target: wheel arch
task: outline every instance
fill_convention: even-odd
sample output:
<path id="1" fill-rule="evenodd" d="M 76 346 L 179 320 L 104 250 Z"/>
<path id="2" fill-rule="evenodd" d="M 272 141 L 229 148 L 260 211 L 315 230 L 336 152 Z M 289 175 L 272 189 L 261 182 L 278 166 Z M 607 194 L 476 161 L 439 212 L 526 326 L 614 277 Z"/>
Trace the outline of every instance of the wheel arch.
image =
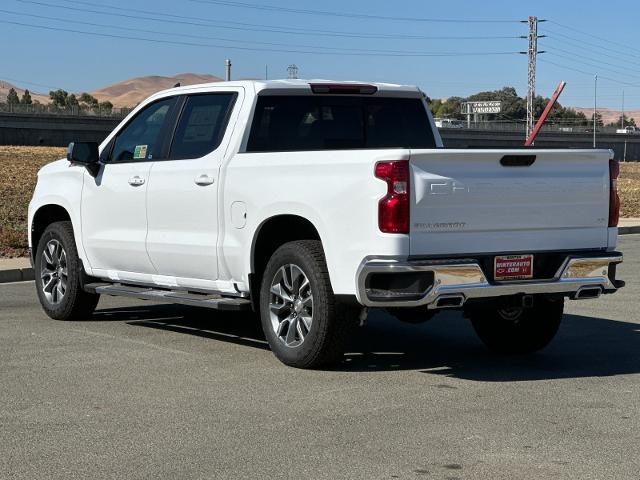
<path id="1" fill-rule="evenodd" d="M 69 221 L 73 224 L 71 216 L 68 210 L 64 207 L 58 204 L 46 204 L 40 206 L 33 215 L 31 223 L 31 227 L 29 232 L 32 249 L 31 250 L 31 260 L 34 261 L 37 248 L 41 237 L 48 225 L 58 221 Z"/>
<path id="2" fill-rule="evenodd" d="M 308 219 L 300 215 L 292 214 L 279 214 L 265 219 L 256 230 L 254 234 L 251 249 L 250 271 L 249 276 L 251 296 L 256 310 L 259 289 L 263 271 L 272 255 L 279 247 L 288 242 L 300 240 L 315 240 L 322 241 L 318 228 Z"/>

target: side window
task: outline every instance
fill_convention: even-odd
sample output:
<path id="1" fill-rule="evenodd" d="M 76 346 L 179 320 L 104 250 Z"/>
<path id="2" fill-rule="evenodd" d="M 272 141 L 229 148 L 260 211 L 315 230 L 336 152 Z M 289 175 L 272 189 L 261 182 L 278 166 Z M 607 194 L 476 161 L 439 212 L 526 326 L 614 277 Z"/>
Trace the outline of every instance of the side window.
<path id="1" fill-rule="evenodd" d="M 170 151 L 169 159 L 188 159 L 199 158 L 215 150 L 219 145 L 224 135 L 229 115 L 236 97 L 236 93 L 213 93 L 187 96 L 174 136 Z"/>
<path id="2" fill-rule="evenodd" d="M 154 103 L 141 110 L 116 136 L 110 159 L 112 162 L 134 161 L 152 160 L 154 153 L 159 153 L 161 142 L 160 134 L 167 119 L 169 112 L 176 101 L 175 96 Z"/>

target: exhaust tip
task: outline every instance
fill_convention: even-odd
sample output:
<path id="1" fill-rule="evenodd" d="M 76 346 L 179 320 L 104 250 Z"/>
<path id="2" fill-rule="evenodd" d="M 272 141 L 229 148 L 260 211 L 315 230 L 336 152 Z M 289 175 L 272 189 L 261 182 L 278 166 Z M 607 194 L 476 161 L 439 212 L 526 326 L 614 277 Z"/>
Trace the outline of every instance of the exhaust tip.
<path id="1" fill-rule="evenodd" d="M 601 295 L 602 291 L 602 287 L 581 287 L 575 294 L 573 298 L 577 300 L 582 299 L 592 299 L 597 298 Z"/>
<path id="2" fill-rule="evenodd" d="M 446 295 L 442 295 L 437 298 L 434 303 L 434 308 L 455 308 L 460 307 L 464 304 L 465 300 L 464 295 L 460 294 L 448 294 Z"/>

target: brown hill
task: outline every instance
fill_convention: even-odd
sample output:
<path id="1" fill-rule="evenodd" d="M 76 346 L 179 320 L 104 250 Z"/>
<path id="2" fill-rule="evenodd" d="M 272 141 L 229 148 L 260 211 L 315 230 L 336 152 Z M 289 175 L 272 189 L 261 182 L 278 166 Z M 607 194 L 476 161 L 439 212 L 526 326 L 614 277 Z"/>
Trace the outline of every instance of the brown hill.
<path id="1" fill-rule="evenodd" d="M 204 74 L 200 74 L 184 73 L 168 77 L 164 76 L 150 76 L 138 77 L 118 82 L 109 86 L 90 92 L 95 97 L 100 101 L 109 101 L 116 107 L 130 107 L 134 106 L 155 92 L 173 87 L 178 81 L 182 86 L 196 84 L 222 81 L 223 80 L 212 75 Z"/>
<path id="2" fill-rule="evenodd" d="M 6 81 L 0 80 L 0 102 L 5 102 L 8 94 L 11 88 L 15 89 L 19 97 L 21 98 L 23 94 L 25 89 L 16 86 Z M 48 95 L 44 95 L 35 93 L 30 89 L 29 90 L 33 101 L 37 100 L 42 103 L 49 103 L 49 99 Z"/>
<path id="3" fill-rule="evenodd" d="M 602 108 L 598 107 L 598 112 L 602 117 L 603 122 L 605 125 L 614 122 L 618 121 L 620 116 L 621 116 L 622 112 L 618 110 L 614 110 L 607 108 Z M 633 118 L 638 126 L 640 123 L 640 110 L 632 110 L 623 112 L 627 118 Z M 575 109 L 576 111 L 584 113 L 589 119 L 593 116 L 593 107 L 570 107 Z"/>
<path id="4" fill-rule="evenodd" d="M 202 74 L 185 73 L 172 76 L 146 76 L 127 79 L 99 89 L 90 93 L 100 101 L 109 101 L 116 107 L 132 107 L 155 92 L 173 87 L 177 83 L 184 85 L 189 85 L 222 81 L 223 80 L 212 75 Z M 19 96 L 23 95 L 24 89 L 16 86 L 6 81 L 0 80 L 0 102 L 4 102 L 10 89 L 14 88 Z M 32 98 L 44 104 L 50 103 L 49 95 L 36 93 L 30 90 Z M 77 97 L 82 92 L 76 92 Z"/>

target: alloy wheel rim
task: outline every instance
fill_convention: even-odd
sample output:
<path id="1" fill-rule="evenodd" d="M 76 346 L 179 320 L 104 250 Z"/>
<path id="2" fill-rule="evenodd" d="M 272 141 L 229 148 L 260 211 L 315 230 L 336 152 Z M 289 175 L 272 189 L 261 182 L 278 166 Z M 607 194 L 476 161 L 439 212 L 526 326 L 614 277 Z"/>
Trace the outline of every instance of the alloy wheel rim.
<path id="1" fill-rule="evenodd" d="M 42 290 L 46 299 L 50 304 L 57 305 L 62 301 L 66 293 L 68 278 L 67 260 L 66 253 L 61 243 L 55 239 L 51 239 L 46 244 L 42 254 L 42 262 L 40 275 L 42 283 Z"/>
<path id="2" fill-rule="evenodd" d="M 294 264 L 286 264 L 277 271 L 271 282 L 269 312 L 272 329 L 279 340 L 289 347 L 296 347 L 301 345 L 311 330 L 313 319 L 313 297 L 309 280 L 301 268 Z"/>

